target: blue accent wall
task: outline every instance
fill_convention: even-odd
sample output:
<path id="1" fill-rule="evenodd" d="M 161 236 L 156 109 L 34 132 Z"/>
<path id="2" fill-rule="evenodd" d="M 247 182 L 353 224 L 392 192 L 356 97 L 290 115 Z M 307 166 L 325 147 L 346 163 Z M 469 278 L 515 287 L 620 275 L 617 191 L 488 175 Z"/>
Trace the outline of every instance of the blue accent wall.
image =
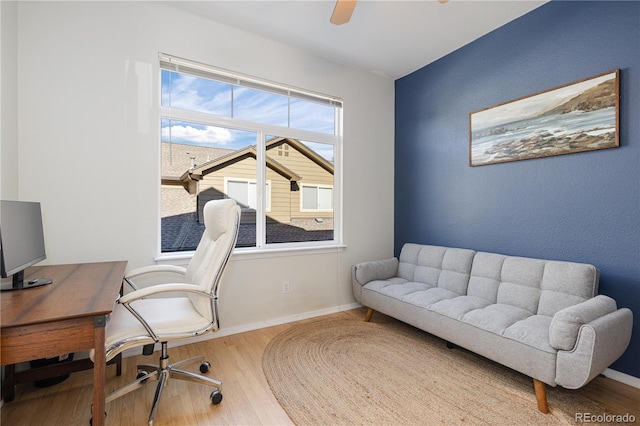
<path id="1" fill-rule="evenodd" d="M 413 242 L 467 248 L 513 255 L 592 263 L 601 270 L 600 293 L 615 298 L 620 307 L 629 307 L 634 312 L 634 328 L 630 348 L 610 368 L 640 378 L 640 214 L 640 1 L 552 1 L 411 74 L 396 81 L 395 184 L 395 251 L 397 255 L 405 242 Z M 475 167 L 469 167 L 469 113 L 609 71 L 620 68 L 620 147 L 595 151 Z M 423 40 L 425 44 L 438 40 Z"/>

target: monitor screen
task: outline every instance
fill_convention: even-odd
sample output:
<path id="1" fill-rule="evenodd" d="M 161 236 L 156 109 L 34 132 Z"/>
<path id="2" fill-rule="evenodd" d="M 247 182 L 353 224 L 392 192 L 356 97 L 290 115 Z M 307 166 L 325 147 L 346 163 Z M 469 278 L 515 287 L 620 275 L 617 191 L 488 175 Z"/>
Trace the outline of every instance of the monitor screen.
<path id="1" fill-rule="evenodd" d="M 41 206 L 38 202 L 8 201 L 2 200 L 0 206 L 0 250 L 1 274 L 3 278 L 14 276 L 13 287 L 22 287 L 23 271 L 28 267 L 46 258 Z"/>

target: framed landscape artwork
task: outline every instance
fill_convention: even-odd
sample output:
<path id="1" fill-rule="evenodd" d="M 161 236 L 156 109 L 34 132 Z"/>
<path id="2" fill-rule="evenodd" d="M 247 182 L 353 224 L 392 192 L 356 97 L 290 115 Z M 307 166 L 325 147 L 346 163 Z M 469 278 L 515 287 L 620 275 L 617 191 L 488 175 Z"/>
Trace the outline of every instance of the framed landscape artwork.
<path id="1" fill-rule="evenodd" d="M 619 147 L 619 70 L 614 70 L 606 73 L 516 100 L 470 113 L 470 141 L 469 162 L 470 166 L 476 166 L 616 147 Z"/>

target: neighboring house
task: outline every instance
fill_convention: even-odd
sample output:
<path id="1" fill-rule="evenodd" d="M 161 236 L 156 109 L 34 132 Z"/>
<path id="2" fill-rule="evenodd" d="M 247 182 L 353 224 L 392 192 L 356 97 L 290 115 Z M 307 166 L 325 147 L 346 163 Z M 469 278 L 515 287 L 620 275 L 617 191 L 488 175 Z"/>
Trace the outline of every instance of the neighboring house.
<path id="1" fill-rule="evenodd" d="M 162 146 L 161 185 L 162 206 L 161 213 L 162 218 L 195 212 L 197 195 L 196 182 L 188 179 L 188 172 L 195 164 L 208 162 L 215 158 L 223 156 L 235 151 L 229 149 L 213 148 L 195 145 L 191 145 L 163 142 Z"/>
<path id="2" fill-rule="evenodd" d="M 211 199 L 233 198 L 242 206 L 242 224 L 252 226 L 255 233 L 256 183 L 256 146 L 250 146 L 237 150 L 214 148 L 162 142 L 162 185 L 163 251 L 175 250 L 181 243 L 176 241 L 177 236 L 169 236 L 164 234 L 181 232 L 189 222 L 199 222 L 204 204 Z M 296 139 L 277 137 L 266 142 L 266 195 L 267 237 L 273 242 L 303 241 L 333 238 L 333 164 Z M 174 241 L 170 249 L 165 241 Z M 255 243 L 255 235 L 248 237 Z M 192 246 L 196 239 L 192 237 Z"/>

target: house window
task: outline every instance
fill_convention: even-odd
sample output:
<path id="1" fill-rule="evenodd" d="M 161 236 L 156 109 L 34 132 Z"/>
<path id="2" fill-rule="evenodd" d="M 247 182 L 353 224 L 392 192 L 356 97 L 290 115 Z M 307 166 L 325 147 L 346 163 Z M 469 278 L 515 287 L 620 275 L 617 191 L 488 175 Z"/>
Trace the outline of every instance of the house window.
<path id="1" fill-rule="evenodd" d="M 227 198 L 232 198 L 239 204 L 242 209 L 249 209 L 256 210 L 258 206 L 257 185 L 256 181 L 238 178 L 225 178 L 225 191 Z M 270 182 L 265 183 L 266 190 L 264 195 L 266 202 L 266 210 L 270 212 Z"/>
<path id="2" fill-rule="evenodd" d="M 237 246 L 246 250 L 319 246 L 340 244 L 340 177 L 337 173 L 340 167 L 342 102 L 336 98 L 214 68 L 210 66 L 160 54 L 161 80 L 161 252 L 191 251 L 195 249 L 204 229 L 201 216 L 203 205 L 211 199 L 232 198 L 242 207 L 241 230 Z"/>
<path id="3" fill-rule="evenodd" d="M 310 185 L 303 185 L 301 193 L 302 197 L 302 207 L 303 211 L 329 211 L 332 209 L 333 193 L 333 188 L 329 187 Z"/>

